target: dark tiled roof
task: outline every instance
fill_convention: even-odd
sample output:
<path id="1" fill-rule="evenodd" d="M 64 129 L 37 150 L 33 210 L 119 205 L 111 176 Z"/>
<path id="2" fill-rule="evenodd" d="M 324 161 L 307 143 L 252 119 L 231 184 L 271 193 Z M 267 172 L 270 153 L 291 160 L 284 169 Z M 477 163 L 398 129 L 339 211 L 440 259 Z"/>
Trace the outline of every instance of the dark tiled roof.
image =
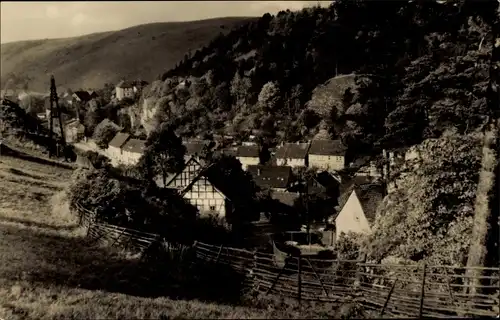
<path id="1" fill-rule="evenodd" d="M 237 155 L 237 149 L 235 148 L 225 148 L 221 149 L 214 151 L 214 155 L 217 156 L 223 155 L 227 156 L 231 156 L 236 157 Z"/>
<path id="2" fill-rule="evenodd" d="M 299 194 L 297 193 L 283 192 L 278 192 L 274 191 L 276 192 L 272 192 L 271 197 L 273 199 L 279 201 L 279 202 L 288 206 L 292 207 L 297 199 L 299 198 Z"/>
<path id="3" fill-rule="evenodd" d="M 251 145 L 247 146 L 239 146 L 237 149 L 237 156 L 240 157 L 259 157 L 259 146 L 255 145 Z"/>
<path id="4" fill-rule="evenodd" d="M 373 218 L 374 220 L 376 208 L 384 196 L 384 190 L 382 185 L 372 182 L 369 177 L 361 176 L 357 176 L 355 177 L 343 182 L 340 187 L 340 194 L 338 202 L 341 210 L 354 190 L 360 201 L 366 216 L 371 223 Z"/>
<path id="5" fill-rule="evenodd" d="M 116 86 L 116 87 L 121 88 L 133 88 L 134 86 L 139 87 L 147 86 L 148 82 L 143 80 L 137 81 L 129 81 L 121 80 Z"/>
<path id="6" fill-rule="evenodd" d="M 183 143 L 186 148 L 186 155 L 190 156 L 194 156 L 201 155 L 205 147 L 209 145 L 210 141 L 190 141 L 188 142 L 183 142 Z"/>
<path id="7" fill-rule="evenodd" d="M 133 82 L 129 81 L 128 81 L 123 80 L 119 82 L 116 86 L 116 87 L 121 88 L 132 88 L 134 86 Z"/>
<path id="8" fill-rule="evenodd" d="M 125 151 L 131 152 L 134 153 L 140 153 L 142 154 L 145 148 L 145 140 L 133 139 L 131 139 L 123 145 L 122 149 Z"/>
<path id="9" fill-rule="evenodd" d="M 362 176 L 357 176 L 355 177 L 343 180 L 341 184 L 339 189 L 340 193 L 339 197 L 338 202 L 339 207 L 341 208 L 344 206 L 353 190 L 355 189 L 355 186 L 372 183 L 371 182 L 371 181 L 368 177 Z"/>
<path id="10" fill-rule="evenodd" d="M 70 127 L 76 127 L 80 129 L 80 128 L 84 128 L 84 126 L 79 120 L 75 119 L 70 119 L 72 120 L 68 120 L 65 124 L 65 126 Z"/>
<path id="11" fill-rule="evenodd" d="M 315 178 L 318 183 L 319 183 L 326 188 L 330 188 L 338 186 L 339 184 L 338 180 L 334 177 L 328 172 L 326 171 L 322 171 L 317 174 Z"/>
<path id="12" fill-rule="evenodd" d="M 365 156 L 360 158 L 359 158 L 352 162 L 350 166 L 355 168 L 359 168 L 370 164 L 371 157 L 369 156 Z"/>
<path id="13" fill-rule="evenodd" d="M 356 186 L 355 189 L 356 194 L 360 202 L 366 217 L 371 224 L 375 221 L 377 207 L 379 206 L 382 201 L 384 197 L 384 191 L 382 186 L 377 184 L 368 184 L 364 185 Z"/>
<path id="14" fill-rule="evenodd" d="M 255 182 L 259 187 L 264 188 L 287 188 L 290 182 L 290 179 L 292 174 L 291 167 L 287 166 L 273 166 L 253 165 L 249 165 L 247 171 L 251 173 Z"/>
<path id="15" fill-rule="evenodd" d="M 304 159 L 307 155 L 310 145 L 309 143 L 286 143 L 282 146 L 278 147 L 275 154 L 276 158 L 297 159 Z"/>
<path id="16" fill-rule="evenodd" d="M 309 154 L 318 155 L 344 155 L 346 149 L 340 140 L 314 140 L 311 142 L 311 146 L 309 150 Z"/>
<path id="17" fill-rule="evenodd" d="M 117 133 L 114 138 L 110 141 L 108 145 L 111 146 L 118 148 L 121 148 L 127 141 L 130 137 L 130 135 L 126 133 L 120 133 L 122 132 L 118 133 Z"/>
<path id="18" fill-rule="evenodd" d="M 75 91 L 74 94 L 75 95 L 82 101 L 86 102 L 91 100 L 91 95 L 86 91 Z"/>
<path id="19" fill-rule="evenodd" d="M 203 178 L 206 178 L 210 184 L 228 200 L 232 201 L 231 200 L 221 189 L 214 180 L 215 179 L 211 179 L 210 170 L 210 169 L 212 165 L 207 165 L 209 166 L 202 167 L 198 173 L 188 185 L 181 191 L 181 195 L 183 195 L 187 192 L 193 187 L 196 182 Z M 199 163 L 193 158 L 191 158 L 186 164 L 187 167 L 188 163 L 188 162 L 193 161 Z"/>

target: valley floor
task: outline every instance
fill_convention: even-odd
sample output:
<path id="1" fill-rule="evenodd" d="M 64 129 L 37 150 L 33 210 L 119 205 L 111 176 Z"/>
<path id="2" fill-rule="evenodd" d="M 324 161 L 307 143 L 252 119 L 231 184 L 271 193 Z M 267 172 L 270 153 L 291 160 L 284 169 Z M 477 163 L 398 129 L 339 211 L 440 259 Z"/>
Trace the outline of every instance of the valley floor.
<path id="1" fill-rule="evenodd" d="M 53 319 L 160 318 L 298 318 L 306 315 L 284 307 L 280 310 L 230 306 L 192 300 L 186 301 L 167 298 L 143 298 L 112 291 L 107 283 L 114 280 L 116 271 L 130 265 L 122 254 L 86 243 L 83 230 L 78 226 L 75 218 L 71 214 L 62 189 L 71 177 L 71 171 L 8 157 L 1 156 L 0 164 L 0 319 Z"/>

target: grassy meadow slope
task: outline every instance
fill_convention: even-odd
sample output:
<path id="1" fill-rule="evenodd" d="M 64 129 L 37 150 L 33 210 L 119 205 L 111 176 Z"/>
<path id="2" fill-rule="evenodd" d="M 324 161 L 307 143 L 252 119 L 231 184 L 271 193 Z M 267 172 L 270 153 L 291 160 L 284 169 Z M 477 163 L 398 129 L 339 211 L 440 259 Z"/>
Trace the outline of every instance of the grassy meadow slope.
<path id="1" fill-rule="evenodd" d="M 72 38 L 25 41 L 1 44 L 1 83 L 2 88 L 13 73 L 17 79 L 30 78 L 29 89 L 37 91 L 45 92 L 48 85 L 49 74 L 54 74 L 58 85 L 75 89 L 82 87 L 96 88 L 101 87 L 107 82 L 115 83 L 121 78 L 142 78 L 148 81 L 152 81 L 161 73 L 173 67 L 190 50 L 194 50 L 206 44 L 221 32 L 226 33 L 233 27 L 252 19 L 243 17 L 228 17 L 222 18 L 184 22 L 153 23 L 132 27 L 117 31 L 98 33 Z"/>
<path id="2" fill-rule="evenodd" d="M 143 318 L 152 319 L 191 318 L 263 319 L 286 318 L 331 318 L 338 311 L 330 305 L 300 310 L 297 304 L 286 303 L 286 299 L 273 300 L 274 308 L 263 302 L 254 306 L 225 304 L 208 301 L 180 299 L 174 294 L 166 296 L 148 295 L 140 288 L 151 288 L 151 281 L 143 285 L 136 283 L 145 275 L 138 271 L 137 260 L 111 248 L 92 244 L 85 240 L 85 230 L 79 227 L 75 215 L 70 212 L 64 189 L 73 171 L 1 155 L 0 160 L 0 319 L 32 319 L 43 320 L 68 319 Z"/>

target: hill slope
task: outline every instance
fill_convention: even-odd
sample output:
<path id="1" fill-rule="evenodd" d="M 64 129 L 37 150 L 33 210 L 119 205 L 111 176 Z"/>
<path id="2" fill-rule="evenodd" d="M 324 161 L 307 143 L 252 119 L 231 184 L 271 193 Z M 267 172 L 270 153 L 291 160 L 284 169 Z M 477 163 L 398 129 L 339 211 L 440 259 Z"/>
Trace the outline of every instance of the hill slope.
<path id="1" fill-rule="evenodd" d="M 155 23 L 136 26 L 118 31 L 98 33 L 72 38 L 25 41 L 2 44 L 0 48 L 1 56 L 1 77 L 2 89 L 8 79 L 14 75 L 15 81 L 18 86 L 22 86 L 25 78 L 30 77 L 29 90 L 47 91 L 49 74 L 54 74 L 58 85 L 77 89 L 81 87 L 99 88 L 107 82 L 115 83 L 121 78 L 142 78 L 148 81 L 154 80 L 158 74 L 171 68 L 190 50 L 194 50 L 206 44 L 221 32 L 225 34 L 234 27 L 252 19 L 241 17 L 229 17 L 196 21 L 182 22 Z"/>
<path id="2" fill-rule="evenodd" d="M 164 74 L 145 97 L 155 97 L 160 120 L 165 118 L 177 127 L 182 136 L 197 136 L 209 132 L 232 135 L 243 140 L 251 134 L 259 136 L 270 145 L 285 141 L 307 140 L 320 134 L 342 139 L 352 154 L 368 153 L 371 149 L 394 148 L 416 144 L 428 138 L 438 137 L 447 127 L 457 127 L 461 134 L 480 126 L 497 105 L 488 90 L 493 78 L 492 63 L 497 15 L 498 2 L 492 0 L 479 2 L 468 0 L 459 5 L 452 1 L 446 3 L 409 1 L 386 2 L 356 1 L 337 1 L 328 8 L 314 7 L 295 12 L 283 11 L 274 16 L 266 14 L 258 20 L 235 29 L 224 37 L 218 37 Z M 182 79 L 189 79 L 187 86 L 182 85 Z"/>

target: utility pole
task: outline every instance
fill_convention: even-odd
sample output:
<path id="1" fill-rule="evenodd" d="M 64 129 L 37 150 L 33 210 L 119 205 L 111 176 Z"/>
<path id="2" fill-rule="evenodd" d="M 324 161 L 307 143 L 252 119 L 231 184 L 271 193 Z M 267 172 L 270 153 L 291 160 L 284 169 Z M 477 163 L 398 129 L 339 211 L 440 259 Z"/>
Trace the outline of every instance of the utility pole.
<path id="1" fill-rule="evenodd" d="M 51 78 L 50 87 L 50 95 L 49 100 L 50 104 L 49 111 L 50 111 L 49 116 L 49 144 L 50 142 L 49 149 L 49 158 L 52 157 L 53 147 L 53 137 L 52 139 L 53 133 L 53 100 L 52 83 L 52 79 L 54 78 Z"/>
<path id="2" fill-rule="evenodd" d="M 50 79 L 50 102 L 49 133 L 49 140 L 52 141 L 53 129 L 53 117 L 59 117 L 59 123 L 61 135 L 61 139 L 60 144 L 63 150 L 65 150 L 65 139 L 63 126 L 62 121 L 61 114 L 58 102 L 58 98 L 56 88 L 54 76 L 52 75 Z M 52 154 L 51 149 L 49 149 L 49 158 Z M 54 105 L 55 107 L 56 114 L 54 114 Z M 56 141 L 56 147 L 58 144 Z M 58 154 L 59 156 L 59 151 Z"/>

